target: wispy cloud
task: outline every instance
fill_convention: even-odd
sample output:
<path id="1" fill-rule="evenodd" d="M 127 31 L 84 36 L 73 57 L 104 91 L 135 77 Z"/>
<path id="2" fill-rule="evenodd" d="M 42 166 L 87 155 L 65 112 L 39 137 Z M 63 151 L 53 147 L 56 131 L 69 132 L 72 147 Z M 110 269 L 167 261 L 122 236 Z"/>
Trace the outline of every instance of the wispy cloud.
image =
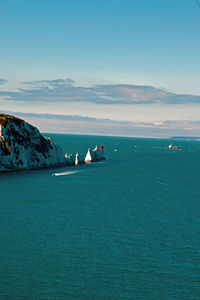
<path id="1" fill-rule="evenodd" d="M 23 82 L 23 84 L 36 86 L 39 87 L 43 87 L 47 86 L 45 87 L 55 88 L 63 86 L 64 87 L 69 87 L 74 85 L 75 83 L 72 79 L 68 78 L 67 79 L 63 79 L 47 80 L 34 81 L 28 82 Z"/>
<path id="2" fill-rule="evenodd" d="M 46 80 L 27 82 L 23 82 L 24 87 L 14 92 L 8 91 L 0 91 L 0 96 L 3 96 L 5 100 L 23 101 L 40 103 L 57 102 L 86 102 L 98 104 L 105 104 L 109 105 L 116 104 L 123 104 L 127 105 L 134 104 L 192 104 L 190 103 L 200 104 L 200 96 L 194 95 L 172 93 L 163 89 L 157 88 L 150 86 L 144 86 L 120 84 L 110 85 L 97 85 L 89 87 L 77 86 L 72 79 L 57 79 L 53 80 Z M 3 84 L 4 79 L 1 79 Z"/>
<path id="3" fill-rule="evenodd" d="M 133 104 L 146 104 L 157 103 L 174 104 L 197 101 L 200 103 L 200 97 L 189 95 L 179 95 L 160 89 L 150 86 L 143 86 L 119 84 L 117 85 L 100 85 L 93 88 L 96 93 L 100 95 L 104 99 L 110 102 L 108 103 Z"/>
<path id="4" fill-rule="evenodd" d="M 77 115 L 66 115 L 46 114 L 24 113 L 7 111 L 3 111 L 6 113 L 13 114 L 24 119 L 29 122 L 38 127 L 43 132 L 78 134 L 110 135 L 140 137 L 138 136 L 155 137 L 168 137 L 176 135 L 189 136 L 199 136 L 200 128 L 200 121 L 180 120 L 172 120 L 148 122 L 140 122 L 120 121 L 108 119 L 93 118 L 85 116 Z"/>

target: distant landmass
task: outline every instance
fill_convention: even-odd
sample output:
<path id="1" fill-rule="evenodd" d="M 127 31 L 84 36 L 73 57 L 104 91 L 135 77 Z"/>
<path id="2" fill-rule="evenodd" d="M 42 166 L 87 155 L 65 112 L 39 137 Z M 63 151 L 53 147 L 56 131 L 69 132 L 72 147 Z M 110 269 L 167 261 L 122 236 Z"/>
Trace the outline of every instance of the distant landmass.
<path id="1" fill-rule="evenodd" d="M 200 141 L 200 137 L 196 137 L 184 136 L 172 136 L 171 139 L 182 140 L 189 140 Z"/>

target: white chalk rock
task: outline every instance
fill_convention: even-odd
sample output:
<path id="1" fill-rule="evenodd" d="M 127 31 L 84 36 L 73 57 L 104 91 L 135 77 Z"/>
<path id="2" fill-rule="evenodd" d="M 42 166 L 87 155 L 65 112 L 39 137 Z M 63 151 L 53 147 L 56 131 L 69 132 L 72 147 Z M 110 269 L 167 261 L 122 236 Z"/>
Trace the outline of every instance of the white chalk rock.
<path id="1" fill-rule="evenodd" d="M 85 162 L 85 160 L 83 156 L 77 152 L 75 158 L 75 165 L 84 164 Z"/>
<path id="2" fill-rule="evenodd" d="M 66 159 L 63 152 L 60 147 L 56 144 L 52 142 L 50 138 L 47 138 L 40 134 L 39 130 L 35 127 L 24 121 L 23 120 L 10 115 L 0 114 L 0 171 L 4 171 L 26 169 L 32 169 L 37 168 L 58 166 L 65 165 L 69 164 Z"/>
<path id="3" fill-rule="evenodd" d="M 105 159 L 103 155 L 103 152 L 97 145 L 94 150 L 92 150 L 89 148 L 85 158 L 85 162 L 92 162 L 99 161 Z"/>

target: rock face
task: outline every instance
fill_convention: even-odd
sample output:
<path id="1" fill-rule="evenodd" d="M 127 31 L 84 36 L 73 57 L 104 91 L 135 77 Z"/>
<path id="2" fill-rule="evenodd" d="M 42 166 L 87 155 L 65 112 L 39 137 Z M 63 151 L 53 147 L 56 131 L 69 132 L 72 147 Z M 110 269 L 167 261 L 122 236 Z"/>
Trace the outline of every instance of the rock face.
<path id="1" fill-rule="evenodd" d="M 85 160 L 83 156 L 77 152 L 75 158 L 75 165 L 84 164 L 85 162 Z"/>
<path id="2" fill-rule="evenodd" d="M 105 159 L 103 155 L 103 152 L 97 145 L 94 150 L 92 150 L 89 148 L 85 158 L 85 161 L 86 163 L 91 162 L 96 162 L 102 160 L 104 160 Z"/>
<path id="3" fill-rule="evenodd" d="M 69 164 L 64 154 L 59 146 L 52 142 L 50 138 L 42 136 L 37 128 L 22 120 L 13 116 L 2 114 L 0 114 L 0 171 L 4 171 L 37 168 L 66 165 Z"/>

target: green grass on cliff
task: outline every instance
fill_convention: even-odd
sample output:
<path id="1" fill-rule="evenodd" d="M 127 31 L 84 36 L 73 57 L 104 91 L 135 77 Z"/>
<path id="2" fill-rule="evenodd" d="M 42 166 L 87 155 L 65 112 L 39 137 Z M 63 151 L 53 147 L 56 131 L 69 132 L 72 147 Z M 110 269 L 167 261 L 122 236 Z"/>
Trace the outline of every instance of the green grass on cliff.
<path id="1" fill-rule="evenodd" d="M 4 126 L 4 128 L 7 124 L 8 120 L 10 120 L 15 121 L 13 122 L 20 124 L 18 123 L 24 122 L 23 120 L 14 116 L 13 116 L 6 114 L 0 114 L 0 125 Z"/>

